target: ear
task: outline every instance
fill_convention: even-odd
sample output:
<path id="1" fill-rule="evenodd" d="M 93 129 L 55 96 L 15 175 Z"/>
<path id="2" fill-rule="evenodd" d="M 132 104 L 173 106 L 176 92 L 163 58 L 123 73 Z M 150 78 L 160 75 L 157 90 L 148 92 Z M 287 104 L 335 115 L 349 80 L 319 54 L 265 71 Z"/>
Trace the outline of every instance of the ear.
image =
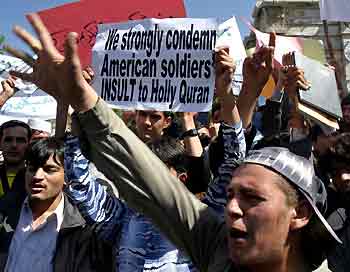
<path id="1" fill-rule="evenodd" d="M 294 208 L 290 226 L 291 231 L 292 230 L 298 230 L 304 227 L 308 224 L 313 213 L 312 207 L 310 205 L 307 201 L 308 200 L 303 200 L 298 202 L 300 203 Z"/>
<path id="2" fill-rule="evenodd" d="M 178 179 L 183 183 L 186 184 L 188 177 L 187 173 L 180 173 L 182 174 L 178 175 Z"/>
<path id="3" fill-rule="evenodd" d="M 165 122 L 164 129 L 169 127 L 170 126 L 172 121 L 172 117 L 169 116 L 165 118 L 165 121 L 164 124 Z"/>

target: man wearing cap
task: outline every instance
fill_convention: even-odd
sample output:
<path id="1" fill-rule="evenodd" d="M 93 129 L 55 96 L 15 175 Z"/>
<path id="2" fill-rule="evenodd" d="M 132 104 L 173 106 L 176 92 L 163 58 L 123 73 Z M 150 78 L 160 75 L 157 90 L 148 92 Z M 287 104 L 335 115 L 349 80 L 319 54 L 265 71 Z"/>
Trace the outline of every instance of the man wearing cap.
<path id="1" fill-rule="evenodd" d="M 252 152 L 234 173 L 231 183 L 227 188 L 228 200 L 226 208 L 226 223 L 216 216 L 211 209 L 197 200 L 181 185 L 172 177 L 154 154 L 130 132 L 120 119 L 113 114 L 102 100 L 98 100 L 93 109 L 75 116 L 74 121 L 78 121 L 82 129 L 82 136 L 89 141 L 89 155 L 107 176 L 116 183 L 120 193 L 130 206 L 142 212 L 153 220 L 164 233 L 180 248 L 185 249 L 197 267 L 202 271 L 273 271 L 313 271 L 324 259 L 323 251 L 330 241 L 340 241 L 322 216 L 325 208 L 326 192 L 322 182 L 315 176 L 312 164 L 307 160 L 294 154 L 283 148 L 267 148 Z"/>
<path id="2" fill-rule="evenodd" d="M 246 158 L 244 163 L 234 172 L 232 181 L 228 188 L 228 203 L 226 209 L 226 223 L 216 216 L 211 209 L 197 200 L 182 186 L 178 184 L 159 161 L 123 124 L 118 118 L 109 113 L 103 101 L 98 101 L 93 110 L 78 116 L 80 124 L 90 124 L 84 127 L 84 135 L 90 139 L 90 155 L 96 163 L 116 184 L 121 194 L 130 206 L 141 211 L 155 222 L 158 226 L 179 248 L 184 248 L 195 264 L 202 271 L 264 271 L 311 271 L 323 261 L 323 251 L 329 240 L 340 241 L 322 216 L 325 206 L 326 192 L 322 183 L 314 174 L 312 164 L 304 158 L 297 156 L 282 148 L 267 148 L 253 152 Z M 111 136 L 101 135 L 102 131 Z M 157 169 L 156 174 L 152 169 Z"/>
<path id="3" fill-rule="evenodd" d="M 159 161 L 124 125 L 120 120 L 109 113 L 104 102 L 100 99 L 94 109 L 78 116 L 80 124 L 84 124 L 84 137 L 88 137 L 90 144 L 90 155 L 96 163 L 116 184 L 121 194 L 130 206 L 141 211 L 153 220 L 164 233 L 180 248 L 184 248 L 195 264 L 202 271 L 280 271 L 311 271 L 323 261 L 323 250 L 329 240 L 340 241 L 321 214 L 325 207 L 326 194 L 322 182 L 314 175 L 312 163 L 281 148 L 267 148 L 253 152 L 235 172 L 228 188 L 228 203 L 226 209 L 226 223 L 216 216 L 211 209 L 196 199 L 168 173 L 166 169 Z M 101 135 L 105 133 L 111 136 Z"/>
<path id="4" fill-rule="evenodd" d="M 31 142 L 41 139 L 50 137 L 50 136 L 52 132 L 52 127 L 50 122 L 44 120 L 38 119 L 29 119 L 28 122 L 28 124 L 32 130 L 32 135 L 30 141 Z"/>

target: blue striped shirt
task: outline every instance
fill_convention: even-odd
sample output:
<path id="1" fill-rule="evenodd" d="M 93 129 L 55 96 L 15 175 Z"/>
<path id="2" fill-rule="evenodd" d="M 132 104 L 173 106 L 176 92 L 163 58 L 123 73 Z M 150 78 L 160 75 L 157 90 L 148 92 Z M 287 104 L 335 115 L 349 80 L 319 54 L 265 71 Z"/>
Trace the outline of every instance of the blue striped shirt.
<path id="1" fill-rule="evenodd" d="M 116 258 L 116 264 L 118 271 L 128 272 L 143 271 L 198 271 L 184 252 L 179 250 L 154 226 L 150 220 L 130 209 L 119 199 L 108 194 L 105 187 L 98 182 L 98 178 L 89 171 L 89 162 L 81 153 L 78 139 L 73 137 L 65 139 L 65 172 L 67 184 L 65 190 L 67 194 L 78 208 L 88 224 L 92 225 L 99 237 L 115 246 Z M 223 139 L 224 159 L 218 170 L 218 175 L 209 186 L 207 194 L 203 201 L 212 208 L 222 217 L 226 203 L 226 186 L 231 180 L 233 168 L 244 158 L 246 149 L 245 141 L 241 122 L 235 126 L 221 125 L 220 131 Z"/>

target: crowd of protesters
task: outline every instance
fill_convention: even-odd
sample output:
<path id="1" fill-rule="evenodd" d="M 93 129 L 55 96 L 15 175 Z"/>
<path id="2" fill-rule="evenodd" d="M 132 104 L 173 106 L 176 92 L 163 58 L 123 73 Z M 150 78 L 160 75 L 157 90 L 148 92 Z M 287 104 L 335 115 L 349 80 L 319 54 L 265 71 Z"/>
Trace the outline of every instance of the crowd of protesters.
<path id="1" fill-rule="evenodd" d="M 10 53 L 35 66 L 33 72 L 28 74 L 13 71 L 8 79 L 2 82 L 3 91 L 0 95 L 0 107 L 16 92 L 15 79 L 20 78 L 33 83 L 56 99 L 59 105 L 70 105 L 74 110 L 71 123 L 62 137 L 53 137 L 51 123 L 39 120 L 31 120 L 27 123 L 16 120 L 5 122 L 0 127 L 0 143 L 3 159 L 0 170 L 0 271 L 221 271 L 225 272 L 252 271 L 286 272 L 295 271 L 346 271 L 350 264 L 350 230 L 348 214 L 350 199 L 350 96 L 343 97 L 341 104 L 343 115 L 339 130 L 331 130 L 323 125 L 305 118 L 297 109 L 298 91 L 308 91 L 309 83 L 302 70 L 291 62 L 290 54 L 284 55 L 282 67 L 274 67 L 275 34 L 271 32 L 269 45 L 258 50 L 244 61 L 242 90 L 238 96 L 232 94 L 232 80 L 236 68 L 228 50 L 223 48 L 215 52 L 215 100 L 210 114 L 188 112 L 178 113 L 155 111 L 126 111 L 118 115 L 100 98 L 90 84 L 94 74 L 91 69 L 82 70 L 77 53 L 76 34 L 71 33 L 67 36 L 64 55 L 58 52 L 46 28 L 36 13 L 27 16 L 38 38 L 18 26 L 14 28 L 15 34 L 24 41 L 38 57 L 33 60 L 21 51 L 10 48 Z M 258 99 L 271 74 L 275 80 L 275 90 L 264 106 L 258 107 Z"/>

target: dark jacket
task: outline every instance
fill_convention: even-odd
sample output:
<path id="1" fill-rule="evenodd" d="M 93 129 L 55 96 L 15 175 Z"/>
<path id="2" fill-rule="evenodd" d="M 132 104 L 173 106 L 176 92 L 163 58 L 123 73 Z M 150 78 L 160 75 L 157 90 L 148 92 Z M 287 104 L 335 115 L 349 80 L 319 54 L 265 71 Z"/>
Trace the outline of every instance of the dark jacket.
<path id="1" fill-rule="evenodd" d="M 18 200 L 22 202 L 25 198 L 26 197 L 25 184 L 25 168 L 19 169 L 15 177 L 11 189 L 10 187 L 7 178 L 7 173 L 6 166 L 3 162 L 1 165 L 0 163 L 0 182 L 2 183 L 3 191 L 4 189 L 4 194 L 8 193 L 9 191 L 13 192 L 13 191 L 18 193 Z"/>
<path id="2" fill-rule="evenodd" d="M 96 237 L 94 233 L 86 224 L 76 207 L 71 204 L 65 195 L 64 202 L 64 218 L 57 238 L 57 242 L 54 260 L 54 266 L 53 271 L 59 272 L 90 271 L 113 271 L 112 266 L 112 252 L 111 248 L 104 244 Z M 19 220 L 22 204 L 16 200 L 17 196 L 15 192 L 11 192 L 0 199 L 0 271 L 4 271 L 12 238 Z M 8 231 L 10 226 L 13 231 Z"/>

